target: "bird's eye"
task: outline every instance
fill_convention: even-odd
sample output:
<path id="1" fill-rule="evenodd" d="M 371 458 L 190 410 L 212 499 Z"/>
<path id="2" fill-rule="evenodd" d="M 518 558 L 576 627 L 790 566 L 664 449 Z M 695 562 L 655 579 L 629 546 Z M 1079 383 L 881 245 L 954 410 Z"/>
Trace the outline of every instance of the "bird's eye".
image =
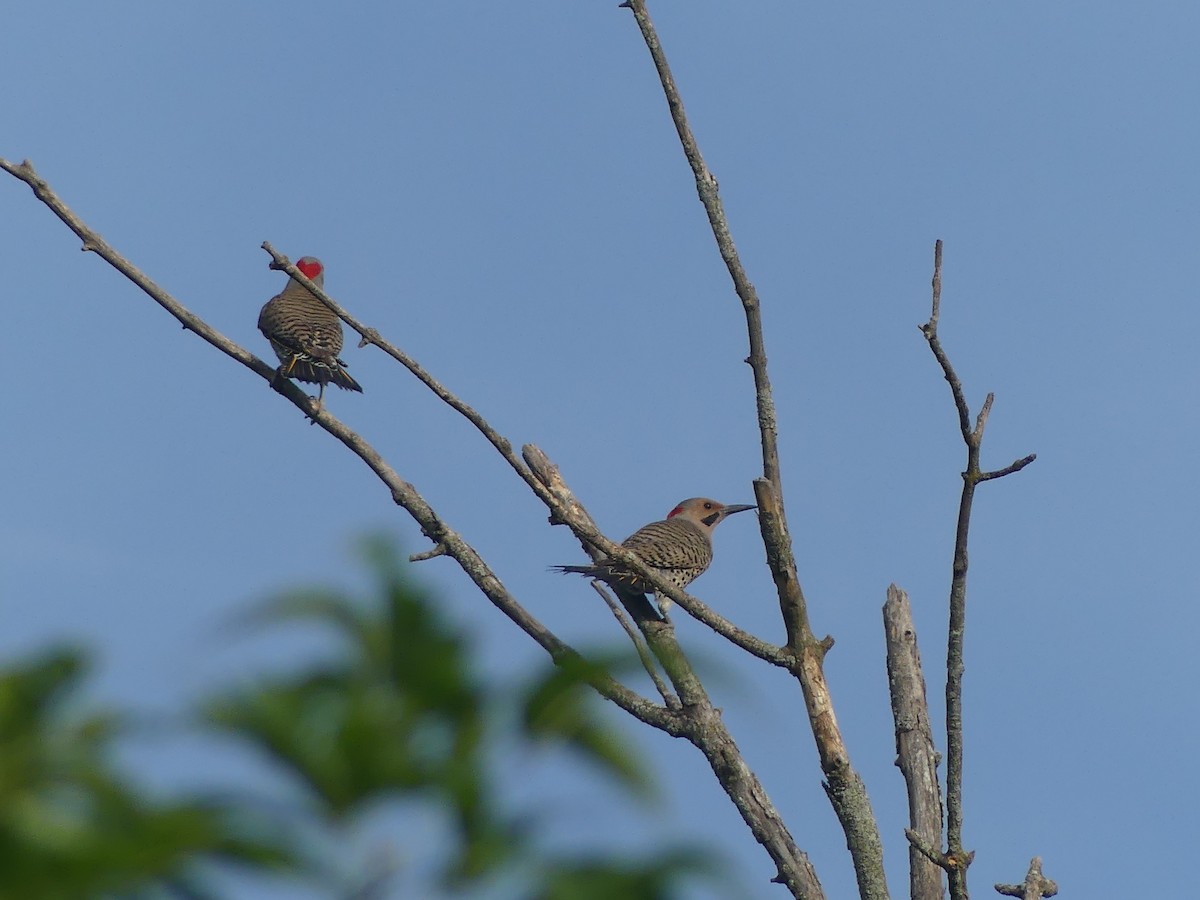
<path id="1" fill-rule="evenodd" d="M 713 504 L 710 502 L 704 504 L 704 508 L 707 510 L 711 510 L 713 508 Z"/>

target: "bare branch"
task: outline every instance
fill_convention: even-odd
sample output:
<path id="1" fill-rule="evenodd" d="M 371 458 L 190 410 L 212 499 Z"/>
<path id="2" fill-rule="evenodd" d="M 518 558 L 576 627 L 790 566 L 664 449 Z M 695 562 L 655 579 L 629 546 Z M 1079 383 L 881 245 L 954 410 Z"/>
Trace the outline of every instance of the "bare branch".
<path id="1" fill-rule="evenodd" d="M 424 552 L 411 554 L 409 557 L 409 562 L 414 563 L 428 560 L 446 555 L 447 549 L 444 544 L 439 543 L 429 550 Z"/>
<path id="2" fill-rule="evenodd" d="M 450 391 L 407 354 L 391 343 L 383 339 L 377 330 L 367 326 L 350 314 L 320 288 L 314 284 L 282 254 L 278 253 L 269 242 L 264 241 L 262 247 L 272 258 L 271 267 L 284 272 L 301 283 L 343 321 L 362 337 L 359 348 L 371 343 L 405 367 L 439 398 L 469 421 L 497 450 L 514 471 L 544 500 L 537 484 L 515 453 L 510 442 L 489 425 L 480 414 Z"/>
<path id="3" fill-rule="evenodd" d="M 736 806 L 751 831 L 778 866 L 775 881 L 787 886 L 794 896 L 806 900 L 822 900 L 824 894 L 808 856 L 800 850 L 754 773 L 750 770 L 679 647 L 672 626 L 631 608 L 627 598 L 620 598 L 639 626 L 652 652 L 662 664 L 681 700 L 676 736 L 685 737 L 705 755 L 719 783 Z M 620 560 L 689 612 L 699 609 L 717 622 L 709 627 L 728 629 L 727 637 L 735 643 L 744 642 L 749 651 L 777 658 L 776 664 L 790 667 L 792 660 L 779 648 L 774 648 L 743 632 L 718 617 L 696 599 L 661 581 L 632 554 L 601 536 L 592 519 L 564 481 L 557 466 L 535 444 L 522 447 L 523 456 L 530 469 L 554 499 L 550 524 L 568 524 L 593 559 L 605 554 Z"/>
<path id="4" fill-rule="evenodd" d="M 894 584 L 889 586 L 883 612 L 887 653 L 887 665 L 897 748 L 896 765 L 901 769 L 907 788 L 910 828 L 925 847 L 935 847 L 941 844 L 942 808 L 937 772 L 938 756 L 934 745 L 918 645 L 908 595 Z M 944 895 L 940 868 L 915 845 L 910 845 L 910 897 L 914 900 L 940 900 Z"/>
<path id="5" fill-rule="evenodd" d="M 184 329 L 192 331 L 210 344 L 249 368 L 269 382 L 275 378 L 275 368 L 234 343 L 179 304 L 136 267 L 113 249 L 101 237 L 86 226 L 35 171 L 31 162 L 27 160 L 18 165 L 0 157 L 0 167 L 28 185 L 38 199 L 50 209 L 82 242 L 84 252 L 94 252 L 120 272 L 180 322 Z M 308 415 L 311 405 L 302 401 L 308 397 L 299 389 L 289 383 L 291 390 L 280 390 Z"/>
<path id="6" fill-rule="evenodd" d="M 489 600 L 554 658 L 579 654 L 559 639 L 518 603 L 477 553 L 437 515 L 411 484 L 403 480 L 371 445 L 325 409 L 314 411 L 312 400 L 290 381 L 275 379 L 275 369 L 211 327 L 147 277 L 80 220 L 26 162 L 18 166 L 0 158 L 0 167 L 30 185 L 36 196 L 56 214 L 83 242 L 85 247 L 101 256 L 191 331 L 262 377 L 278 392 L 361 459 L 389 490 L 394 500 L 414 518 L 427 536 L 444 548 Z M 664 710 L 608 677 L 598 676 L 591 683 L 602 695 L 644 722 L 660 729 L 665 726 Z"/>
<path id="7" fill-rule="evenodd" d="M 760 527 L 769 566 L 776 584 L 782 616 L 787 634 L 787 647 L 795 651 L 805 642 L 813 639 L 802 589 L 796 574 L 797 570 L 790 540 L 783 522 L 782 503 L 771 480 L 759 477 L 754 483 Z"/>
<path id="8" fill-rule="evenodd" d="M 638 632 L 625 616 L 621 606 L 600 581 L 592 580 L 591 585 L 606 603 L 634 646 L 642 666 L 650 678 L 669 709 L 680 709 L 680 700 L 666 685 L 660 676 L 654 663 L 654 659 Z"/>
<path id="9" fill-rule="evenodd" d="M 594 548 L 597 553 L 619 559 L 630 552 L 604 537 L 558 473 L 557 468 L 537 449 L 534 457 L 545 461 L 542 474 L 537 474 L 516 456 L 509 441 L 500 434 L 476 411 L 443 385 L 407 354 L 383 338 L 378 331 L 359 321 L 310 280 L 268 242 L 263 242 L 263 248 L 272 258 L 271 267 L 286 273 L 300 282 L 363 338 L 360 346 L 371 342 L 410 371 L 440 399 L 467 419 L 498 451 L 508 464 L 550 509 L 552 522 L 564 524 L 571 528 L 586 548 Z M 677 603 L 694 617 L 731 642 L 758 657 L 785 667 L 789 664 L 789 658 L 779 649 L 738 628 L 696 598 L 684 594 L 685 599 L 671 596 Z M 642 613 L 651 610 L 647 600 Z M 657 583 L 662 580 L 652 576 L 649 582 Z M 554 476 L 546 476 L 547 466 Z M 526 464 L 531 461 L 526 453 Z"/>
<path id="10" fill-rule="evenodd" d="M 943 254 L 943 243 L 940 239 L 935 242 L 935 250 L 934 271 L 932 281 L 932 301 L 931 316 L 926 327 L 935 331 L 940 317 L 940 310 L 942 279 L 941 275 Z"/>
<path id="11" fill-rule="evenodd" d="M 989 392 L 986 397 L 979 414 L 978 414 L 975 427 L 971 434 L 971 438 L 976 445 L 981 444 L 987 421 L 995 398 L 993 392 Z"/>
<path id="12" fill-rule="evenodd" d="M 1058 892 L 1058 886 L 1054 881 L 1045 877 L 1042 872 L 1042 859 L 1035 856 L 1032 860 L 1024 882 L 1020 885 L 1006 884 L 995 884 L 994 889 L 1002 895 L 1022 898 L 1022 900 L 1037 900 L 1055 896 Z"/>
<path id="13" fill-rule="evenodd" d="M 1036 460 L 1037 454 L 1030 454 L 1022 458 L 1001 469 L 987 472 L 981 472 L 977 480 L 981 482 L 1003 477 L 1020 471 L 1032 462 Z"/>
<path id="14" fill-rule="evenodd" d="M 635 553 L 604 537 L 565 482 L 557 466 L 536 445 L 528 444 L 522 448 L 523 457 L 534 475 L 554 499 L 552 524 L 566 524 L 574 532 L 593 559 L 606 556 L 621 562 L 654 587 L 656 595 L 668 597 L 695 618 L 732 643 L 755 656 L 782 668 L 791 669 L 795 662 L 792 654 L 739 628 L 698 599 L 666 581 L 645 565 Z"/>
<path id="15" fill-rule="evenodd" d="M 961 434 L 969 444 L 972 432 L 969 411 L 961 382 L 942 347 L 937 331 L 937 327 L 940 315 L 941 277 L 943 243 L 940 239 L 935 242 L 935 260 L 933 282 L 933 298 L 931 316 L 926 324 L 919 326 L 944 373 L 946 379 L 950 386 L 959 418 Z"/>
<path id="16" fill-rule="evenodd" d="M 939 851 L 936 847 L 929 844 L 911 828 L 906 828 L 904 833 L 910 844 L 923 857 L 940 868 L 946 868 L 951 865 L 947 857 Z"/>
<path id="17" fill-rule="evenodd" d="M 746 360 L 753 372 L 762 449 L 764 477 L 772 483 L 778 496 L 783 496 L 777 440 L 777 417 L 768 372 L 759 301 L 756 290 L 748 278 L 733 240 L 721 199 L 717 179 L 707 167 L 687 119 L 682 100 L 644 0 L 631 0 L 620 5 L 631 9 L 655 65 L 674 125 L 694 176 L 698 195 L 705 209 L 717 246 L 745 312 L 751 354 Z"/>
<path id="18" fill-rule="evenodd" d="M 407 354 L 383 338 L 378 331 L 360 322 L 310 280 L 268 242 L 263 242 L 263 248 L 272 258 L 271 267 L 284 272 L 301 283 L 354 330 L 363 336 L 363 342 L 375 345 L 410 371 L 440 399 L 467 419 L 484 436 L 551 511 L 553 522 L 568 525 L 586 547 L 592 547 L 602 554 L 627 563 L 630 552 L 604 537 L 553 466 L 557 491 L 550 490 L 548 481 L 537 475 L 517 457 L 510 442 L 496 431 L 480 414 L 443 385 Z M 783 651 L 740 629 L 699 600 L 663 582 L 665 588 L 678 594 L 666 593 L 691 615 L 734 644 L 762 659 L 784 667 L 789 665 L 789 658 Z M 641 574 L 646 575 L 640 560 L 633 568 Z M 647 579 L 657 586 L 662 580 L 653 575 Z"/>
<path id="19" fill-rule="evenodd" d="M 777 880 L 788 886 L 794 896 L 806 900 L 823 900 L 824 895 L 807 856 L 799 849 L 760 784 L 746 764 L 678 644 L 671 626 L 650 620 L 641 623 L 648 644 L 672 679 L 681 701 L 679 710 L 663 709 L 605 675 L 594 673 L 589 681 L 600 694 L 645 723 L 676 737 L 684 737 L 704 754 L 718 780 L 743 817 L 757 841 L 765 847 L 777 866 Z M 188 328 L 268 381 L 272 387 L 363 460 L 420 526 L 423 533 L 456 562 L 490 601 L 557 660 L 577 653 L 542 625 L 517 602 L 477 553 L 433 511 L 412 485 L 402 480 L 386 461 L 362 438 L 324 410 L 316 410 L 314 401 L 288 380 L 275 378 L 275 370 L 214 330 L 171 297 L 81 223 L 27 163 L 17 166 L 0 158 L 0 167 L 29 184 L 39 198 L 82 239 L 85 248 L 100 254 Z M 558 501 L 533 474 L 512 459 L 510 450 L 506 458 L 550 508 L 553 517 L 570 524 L 577 536 L 607 553 L 622 550 L 598 532 L 582 507 Z M 478 426 L 504 455 L 505 442 L 478 415 Z M 442 398 L 469 418 L 474 411 L 445 391 L 452 399 Z M 295 275 L 285 258 L 278 267 Z"/>
<path id="20" fill-rule="evenodd" d="M 759 842 L 777 864 L 778 872 L 773 881 L 785 885 L 797 900 L 824 900 L 825 895 L 807 855 L 797 848 L 789 832 L 759 781 L 750 769 L 721 721 L 720 711 L 710 706 L 693 712 L 694 730 L 690 738 L 705 756 L 712 770 Z"/>
<path id="21" fill-rule="evenodd" d="M 746 274 L 733 241 L 719 192 L 717 180 L 705 163 L 687 119 L 683 103 L 644 0 L 629 0 L 620 5 L 632 11 L 654 64 L 679 139 L 694 176 L 697 193 L 705 209 L 719 251 L 728 270 L 746 318 L 750 354 L 746 360 L 753 372 L 763 465 L 763 479 L 770 485 L 774 498 L 770 513 L 760 519 L 769 562 L 776 585 L 794 662 L 790 669 L 800 682 L 827 783 L 827 793 L 843 827 L 854 863 L 861 900 L 884 900 L 888 895 L 878 828 L 864 784 L 851 765 L 833 711 L 822 669 L 823 656 L 831 641 L 817 642 L 808 627 L 805 603 L 794 561 L 784 506 L 777 438 L 777 417 L 768 373 L 758 294 Z M 698 612 L 669 591 L 668 595 L 694 616 Z"/>
<path id="22" fill-rule="evenodd" d="M 352 328 L 407 368 L 440 398 L 470 421 L 489 441 L 551 511 L 551 520 L 570 526 L 586 548 L 620 559 L 622 555 L 633 557 L 631 553 L 600 534 L 591 517 L 573 495 L 553 465 L 538 448 L 525 448 L 526 465 L 522 465 L 512 450 L 511 443 L 492 428 L 480 414 L 447 389 L 409 356 L 382 338 L 375 329 L 367 328 L 327 295 L 266 241 L 262 246 L 272 257 L 272 267 L 285 272 L 302 283 Z M 735 644 L 762 658 L 786 665 L 780 650 L 739 629 L 697 599 L 684 595 L 687 599 L 678 601 L 684 609 Z M 699 683 L 689 665 L 682 664 L 683 653 L 672 640 L 655 642 L 655 652 L 664 654 L 676 663 L 677 687 L 686 686 L 691 694 L 698 696 Z M 644 632 L 645 623 L 658 617 L 644 597 L 622 595 L 621 600 Z M 534 473 L 531 460 L 541 464 L 540 472 Z M 654 584 L 662 580 L 652 575 L 648 580 Z M 639 559 L 635 567 L 643 567 Z"/>
<path id="23" fill-rule="evenodd" d="M 963 486 L 958 513 L 950 595 L 946 692 L 947 752 L 946 797 L 947 852 L 944 857 L 951 864 L 942 867 L 947 871 L 951 900 L 968 900 L 966 873 L 974 854 L 966 852 L 962 845 L 963 808 L 962 802 L 963 752 L 962 680 L 965 667 L 963 653 L 965 623 L 969 528 L 975 487 L 979 483 L 1019 471 L 1035 459 L 1036 455 L 1030 455 L 1006 468 L 985 474 L 980 467 L 980 454 L 983 435 L 995 396 L 988 393 L 973 429 L 962 386 L 937 335 L 941 288 L 942 240 L 935 243 L 933 290 L 933 308 L 930 319 L 921 329 L 950 386 L 967 452 L 967 467 L 962 474 Z"/>
<path id="24" fill-rule="evenodd" d="M 944 854 L 928 844 L 910 828 L 906 828 L 904 833 L 911 846 L 917 850 L 920 855 L 947 873 L 953 882 L 955 872 L 964 872 L 974 859 L 975 855 L 974 851 L 960 855 L 950 854 Z"/>

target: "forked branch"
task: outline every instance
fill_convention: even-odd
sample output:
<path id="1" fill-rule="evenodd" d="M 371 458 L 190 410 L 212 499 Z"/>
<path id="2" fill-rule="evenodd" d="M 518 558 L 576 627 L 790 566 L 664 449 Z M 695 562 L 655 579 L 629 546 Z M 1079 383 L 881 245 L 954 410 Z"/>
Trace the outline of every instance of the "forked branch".
<path id="1" fill-rule="evenodd" d="M 932 307 L 930 319 L 920 327 L 950 387 L 967 453 L 967 462 L 957 519 L 950 597 L 946 690 L 947 748 L 946 800 L 947 850 L 940 855 L 939 864 L 947 873 L 952 900 L 968 900 L 966 873 L 973 857 L 962 846 L 963 805 L 962 801 L 963 745 L 962 682 L 964 670 L 963 647 L 964 643 L 969 526 L 976 484 L 1020 471 L 1037 458 L 1033 453 L 995 472 L 984 472 L 980 466 L 980 453 L 984 432 L 994 399 L 989 392 L 973 427 L 962 385 L 940 341 L 937 330 L 941 307 L 943 241 L 938 240 L 935 245 L 934 272 L 932 282 Z"/>

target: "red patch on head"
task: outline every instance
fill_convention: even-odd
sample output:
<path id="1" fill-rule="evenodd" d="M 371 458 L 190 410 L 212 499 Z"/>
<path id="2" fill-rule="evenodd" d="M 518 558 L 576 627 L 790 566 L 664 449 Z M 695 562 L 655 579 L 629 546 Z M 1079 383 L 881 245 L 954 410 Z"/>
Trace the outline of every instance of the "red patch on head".
<path id="1" fill-rule="evenodd" d="M 322 265 L 317 259 L 306 257 L 297 262 L 296 266 L 298 270 L 311 280 L 314 280 L 324 270 Z"/>
<path id="2" fill-rule="evenodd" d="M 679 514 L 683 511 L 683 505 L 681 504 L 673 509 L 667 516 L 668 519 L 673 517 Z"/>

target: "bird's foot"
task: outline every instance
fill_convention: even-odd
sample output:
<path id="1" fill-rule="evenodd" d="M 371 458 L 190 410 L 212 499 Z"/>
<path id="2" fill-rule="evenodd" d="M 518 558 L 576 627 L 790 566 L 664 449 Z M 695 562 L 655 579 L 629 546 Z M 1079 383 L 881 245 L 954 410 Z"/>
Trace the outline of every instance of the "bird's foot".
<path id="1" fill-rule="evenodd" d="M 314 424 L 322 409 L 322 397 L 309 397 L 309 412 L 308 416 L 310 424 Z"/>

